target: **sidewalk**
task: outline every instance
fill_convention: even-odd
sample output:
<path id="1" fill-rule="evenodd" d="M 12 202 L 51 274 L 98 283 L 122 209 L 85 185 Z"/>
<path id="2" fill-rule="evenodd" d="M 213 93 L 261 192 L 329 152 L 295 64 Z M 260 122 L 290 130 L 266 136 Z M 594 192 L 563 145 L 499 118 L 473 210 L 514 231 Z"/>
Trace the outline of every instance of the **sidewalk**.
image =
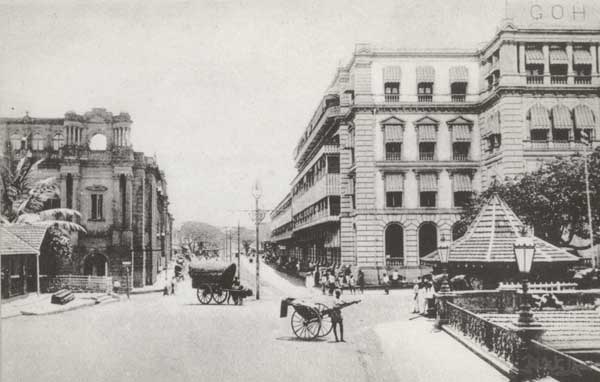
<path id="1" fill-rule="evenodd" d="M 143 287 L 133 288 L 129 293 L 133 295 L 139 294 L 154 293 L 163 293 L 166 283 L 170 284 L 170 282 L 174 274 L 174 264 L 172 261 L 167 267 L 166 274 L 167 272 L 166 281 L 165 277 L 164 269 L 157 273 L 156 282 L 152 285 L 147 285 Z"/>
<path id="2" fill-rule="evenodd" d="M 2 319 L 14 317 L 22 315 L 46 315 L 60 313 L 98 304 L 114 302 L 120 301 L 118 297 L 101 293 L 75 293 L 75 299 L 65 305 L 51 304 L 51 293 L 46 293 L 41 295 L 33 294 L 24 298 L 6 303 L 2 303 L 0 307 L 1 315 Z"/>
<path id="3" fill-rule="evenodd" d="M 421 317 L 406 321 L 399 321 L 378 325 L 374 329 L 385 355 L 393 369 L 397 377 L 405 381 L 428 381 L 461 382 L 465 381 L 496 382 L 507 382 L 508 378 L 503 375 L 494 368 L 443 331 L 434 331 L 433 326 L 433 321 Z"/>

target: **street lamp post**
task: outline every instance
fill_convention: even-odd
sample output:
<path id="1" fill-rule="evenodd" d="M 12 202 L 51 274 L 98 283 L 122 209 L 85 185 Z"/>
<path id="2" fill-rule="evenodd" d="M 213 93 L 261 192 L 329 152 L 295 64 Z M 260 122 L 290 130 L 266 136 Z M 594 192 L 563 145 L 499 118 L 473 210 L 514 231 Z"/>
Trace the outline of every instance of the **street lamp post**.
<path id="1" fill-rule="evenodd" d="M 440 260 L 443 275 L 442 276 L 442 284 L 440 289 L 440 293 L 447 293 L 451 291 L 449 286 L 448 279 L 448 268 L 449 256 L 450 248 L 445 236 L 446 235 L 442 236 L 440 244 L 438 248 L 438 253 Z"/>
<path id="2" fill-rule="evenodd" d="M 520 310 L 518 320 L 516 323 L 517 326 L 530 326 L 535 320 L 531 311 L 531 307 L 529 303 L 528 286 L 528 276 L 530 272 L 535 254 L 536 248 L 533 237 L 527 235 L 524 229 L 521 237 L 517 238 L 513 245 L 514 254 L 521 277 L 522 287 L 522 300 L 519 308 Z"/>
<path id="3" fill-rule="evenodd" d="M 264 218 L 264 212 L 259 210 L 259 200 L 262 195 L 262 189 L 258 180 L 254 184 L 252 191 L 252 194 L 255 199 L 255 206 L 254 217 L 256 232 L 256 299 L 259 300 L 260 298 L 260 266 L 259 243 L 259 226 L 261 222 Z"/>

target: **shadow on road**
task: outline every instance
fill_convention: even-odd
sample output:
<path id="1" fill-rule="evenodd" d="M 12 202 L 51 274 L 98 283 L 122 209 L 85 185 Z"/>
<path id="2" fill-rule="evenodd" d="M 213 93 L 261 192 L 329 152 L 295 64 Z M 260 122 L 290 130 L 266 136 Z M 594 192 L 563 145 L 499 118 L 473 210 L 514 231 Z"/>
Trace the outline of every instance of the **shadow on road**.
<path id="1" fill-rule="evenodd" d="M 327 340 L 323 338 L 311 339 L 303 339 L 296 337 L 277 337 L 276 340 L 281 341 L 285 341 L 304 342 L 308 343 L 311 342 L 326 342 Z"/>

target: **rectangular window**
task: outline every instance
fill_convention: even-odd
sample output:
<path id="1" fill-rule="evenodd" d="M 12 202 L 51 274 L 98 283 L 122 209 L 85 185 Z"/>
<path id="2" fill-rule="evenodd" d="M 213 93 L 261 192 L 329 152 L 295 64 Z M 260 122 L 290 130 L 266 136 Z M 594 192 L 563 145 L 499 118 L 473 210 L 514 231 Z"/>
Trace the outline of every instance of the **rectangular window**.
<path id="1" fill-rule="evenodd" d="M 472 192 L 466 191 L 457 191 L 459 192 L 454 192 L 454 206 L 457 207 L 463 207 L 467 205 L 467 203 L 471 200 L 472 196 Z"/>
<path id="2" fill-rule="evenodd" d="M 340 172 L 340 164 L 339 157 L 335 156 L 328 156 L 327 159 L 328 173 L 333 174 L 341 173 Z"/>
<path id="3" fill-rule="evenodd" d="M 433 142 L 422 142 L 420 143 L 419 144 L 419 160 L 426 161 L 432 161 L 434 160 L 435 150 L 435 143 Z"/>
<path id="4" fill-rule="evenodd" d="M 91 197 L 91 220 L 103 220 L 103 195 L 101 194 L 92 194 Z"/>
<path id="5" fill-rule="evenodd" d="M 396 161 L 401 160 L 401 150 L 402 144 L 399 142 L 390 142 L 392 143 L 387 143 L 385 144 L 386 154 L 386 160 L 394 160 Z"/>
<path id="6" fill-rule="evenodd" d="M 531 130 L 531 140 L 534 141 L 547 141 L 548 137 L 548 130 L 536 129 L 535 130 Z"/>
<path id="7" fill-rule="evenodd" d="M 329 205 L 330 211 L 330 215 L 332 216 L 336 216 L 340 214 L 340 197 L 338 196 L 331 196 L 330 199 Z"/>
<path id="8" fill-rule="evenodd" d="M 399 95 L 400 83 L 398 82 L 387 82 L 384 84 L 385 96 L 385 102 L 399 102 Z"/>
<path id="9" fill-rule="evenodd" d="M 566 142 L 569 141 L 570 130 L 564 129 L 554 129 L 553 132 L 553 141 L 562 141 Z"/>
<path id="10" fill-rule="evenodd" d="M 420 194 L 420 206 L 423 207 L 436 207 L 436 202 L 437 192 L 433 191 L 421 191 Z"/>
<path id="11" fill-rule="evenodd" d="M 391 192 L 386 192 L 386 206 L 389 207 L 402 207 L 403 193 L 404 192 L 398 191 L 389 191 Z"/>
<path id="12" fill-rule="evenodd" d="M 433 87 L 433 83 L 419 83 L 418 86 L 418 102 L 432 102 Z"/>
<path id="13" fill-rule="evenodd" d="M 453 160 L 456 161 L 465 161 L 469 160 L 470 142 L 455 142 L 457 143 L 453 143 Z"/>

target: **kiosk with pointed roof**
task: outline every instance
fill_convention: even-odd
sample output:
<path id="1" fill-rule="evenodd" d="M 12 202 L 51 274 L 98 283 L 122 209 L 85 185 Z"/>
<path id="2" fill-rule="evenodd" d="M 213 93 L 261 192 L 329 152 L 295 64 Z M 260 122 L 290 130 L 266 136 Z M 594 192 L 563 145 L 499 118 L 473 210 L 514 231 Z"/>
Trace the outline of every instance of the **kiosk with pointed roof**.
<path id="1" fill-rule="evenodd" d="M 464 274 L 473 279 L 481 280 L 484 288 L 495 288 L 499 281 L 511 280 L 517 277 L 518 271 L 513 251 L 513 244 L 520 234 L 525 225 L 510 208 L 497 194 L 493 194 L 487 201 L 469 227 L 465 235 L 450 244 L 448 262 L 450 276 Z M 536 249 L 532 271 L 532 278 L 549 281 L 558 281 L 566 278 L 568 268 L 579 261 L 578 257 L 535 236 Z M 440 262 L 437 250 L 424 257 L 421 261 L 437 266 Z"/>

